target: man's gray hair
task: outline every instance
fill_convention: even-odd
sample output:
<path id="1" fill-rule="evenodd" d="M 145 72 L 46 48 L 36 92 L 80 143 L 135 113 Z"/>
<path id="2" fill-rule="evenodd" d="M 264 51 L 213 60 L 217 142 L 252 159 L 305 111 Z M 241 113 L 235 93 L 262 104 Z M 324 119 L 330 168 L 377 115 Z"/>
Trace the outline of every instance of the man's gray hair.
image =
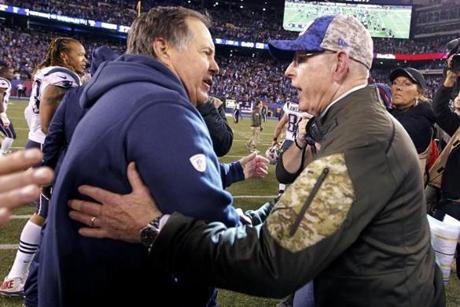
<path id="1" fill-rule="evenodd" d="M 156 38 L 162 38 L 176 48 L 181 49 L 187 46 L 188 42 L 192 38 L 192 34 L 186 22 L 187 18 L 195 18 L 202 22 L 209 28 L 211 24 L 210 18 L 196 11 L 182 7 L 155 7 L 136 18 L 131 27 L 128 34 L 127 45 L 127 54 L 136 54 L 157 57 L 153 49 L 152 44 Z"/>

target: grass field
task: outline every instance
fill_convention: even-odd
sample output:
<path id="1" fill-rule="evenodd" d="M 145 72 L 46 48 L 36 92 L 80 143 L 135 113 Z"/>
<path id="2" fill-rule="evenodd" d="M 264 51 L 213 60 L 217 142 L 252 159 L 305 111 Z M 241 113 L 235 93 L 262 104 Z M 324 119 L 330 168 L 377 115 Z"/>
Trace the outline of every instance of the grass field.
<path id="1" fill-rule="evenodd" d="M 283 28 L 289 31 L 302 31 L 311 21 L 320 16 L 342 14 L 355 16 L 365 25 L 373 37 L 409 38 L 411 19 L 411 6 L 385 6 L 379 5 L 321 2 L 308 2 L 304 3 L 286 2 L 283 21 Z"/>
<path id="2" fill-rule="evenodd" d="M 274 175 L 274 169 L 271 167 L 269 176 L 261 180 L 255 180 L 234 184 L 229 189 L 235 197 L 235 205 L 244 209 L 249 209 L 256 208 L 265 201 L 270 199 L 270 196 L 277 194 L 277 185 Z M 5 244 L 17 244 L 19 235 L 23 226 L 27 220 L 24 216 L 33 213 L 34 209 L 30 206 L 16 210 L 15 214 L 17 218 L 12 220 L 9 224 L 0 227 L 0 278 L 6 275 L 13 260 L 15 255 L 16 250 L 6 248 Z M 278 300 L 253 297 L 220 289 L 219 294 L 218 301 L 222 307 L 262 307 L 275 306 Z M 227 162 L 235 160 L 247 154 L 244 145 L 250 135 L 249 120 L 246 119 L 241 121 L 237 126 L 231 123 L 234 130 L 234 143 L 231 152 L 221 160 Z M 17 148 L 22 148 L 25 144 L 27 136 L 26 124 L 23 117 L 23 110 L 26 105 L 25 102 L 14 102 L 9 107 L 8 114 L 15 126 L 18 138 L 13 146 Z M 452 277 L 450 282 L 447 288 L 448 306 L 460 306 L 460 282 L 456 277 Z M 275 121 L 269 121 L 264 124 L 264 129 L 261 135 L 261 144 L 258 149 L 263 152 L 270 144 L 273 129 L 276 123 Z M 19 307 L 22 303 L 22 299 L 17 299 L 5 298 L 0 296 L 0 307 Z M 257 198 L 248 198 L 247 195 L 258 196 Z"/>

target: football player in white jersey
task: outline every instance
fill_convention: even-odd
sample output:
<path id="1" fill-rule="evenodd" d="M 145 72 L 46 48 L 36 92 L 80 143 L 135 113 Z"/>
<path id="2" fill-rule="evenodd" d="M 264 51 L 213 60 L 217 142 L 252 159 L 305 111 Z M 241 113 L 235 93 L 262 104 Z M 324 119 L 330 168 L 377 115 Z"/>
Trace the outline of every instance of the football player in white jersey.
<path id="1" fill-rule="evenodd" d="M 9 100 L 11 89 L 11 82 L 10 82 L 13 78 L 13 71 L 6 62 L 0 62 L 0 105 L 1 103 L 0 112 L 0 131 L 5 137 L 1 144 L 0 150 L 0 154 L 2 155 L 9 151 L 13 143 L 16 138 L 16 134 L 12 123 L 9 119 L 6 113 L 7 108 Z"/>
<path id="2" fill-rule="evenodd" d="M 34 75 L 34 81 L 29 104 L 25 110 L 25 115 L 29 128 L 28 141 L 26 148 L 41 148 L 44 142 L 49 125 L 59 103 L 68 89 L 80 86 L 80 76 L 84 75 L 87 64 L 85 48 L 79 41 L 72 38 L 61 37 L 53 39 L 48 49 L 44 61 L 37 66 Z M 37 211 L 25 225 L 21 234 L 19 248 L 11 270 L 0 287 L 0 294 L 12 296 L 22 295 L 30 264 L 37 250 L 40 237 L 41 228 L 46 218 L 48 210 L 48 199 L 42 195 L 37 204 Z"/>
<path id="3" fill-rule="evenodd" d="M 294 140 L 294 135 L 297 129 L 297 125 L 302 118 L 310 119 L 312 116 L 305 112 L 300 112 L 298 108 L 298 104 L 291 102 L 286 102 L 283 108 L 284 114 L 276 126 L 274 130 L 273 141 L 274 146 L 278 141 L 278 139 L 284 127 L 286 126 L 285 137 L 282 148 L 284 149 L 288 148 L 293 142 Z"/>
<path id="4" fill-rule="evenodd" d="M 302 119 L 307 120 L 313 116 L 305 112 L 300 112 L 297 103 L 290 102 L 286 102 L 283 108 L 284 114 L 276 126 L 274 130 L 272 146 L 267 150 L 267 156 L 271 161 L 272 163 L 276 163 L 279 154 L 288 148 L 293 144 L 295 138 L 295 134 L 297 130 L 299 121 Z M 280 146 L 278 140 L 285 126 L 286 126 L 284 142 Z M 283 193 L 286 187 L 284 184 L 279 184 L 279 194 Z"/>

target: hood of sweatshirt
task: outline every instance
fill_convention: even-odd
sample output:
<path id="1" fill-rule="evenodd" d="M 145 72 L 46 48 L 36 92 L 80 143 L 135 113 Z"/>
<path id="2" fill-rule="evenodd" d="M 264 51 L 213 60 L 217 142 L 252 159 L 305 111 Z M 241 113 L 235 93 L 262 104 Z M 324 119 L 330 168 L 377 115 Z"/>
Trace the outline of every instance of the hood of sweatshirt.
<path id="1" fill-rule="evenodd" d="M 188 100 L 187 94 L 182 83 L 172 71 L 168 69 L 165 65 L 151 57 L 139 55 L 123 55 L 115 60 L 102 63 L 100 68 L 87 84 L 80 99 L 80 105 L 85 109 L 90 108 L 96 103 L 98 99 L 108 91 L 118 86 L 132 82 L 147 82 L 156 84 L 164 88 L 167 88 L 177 92 Z"/>

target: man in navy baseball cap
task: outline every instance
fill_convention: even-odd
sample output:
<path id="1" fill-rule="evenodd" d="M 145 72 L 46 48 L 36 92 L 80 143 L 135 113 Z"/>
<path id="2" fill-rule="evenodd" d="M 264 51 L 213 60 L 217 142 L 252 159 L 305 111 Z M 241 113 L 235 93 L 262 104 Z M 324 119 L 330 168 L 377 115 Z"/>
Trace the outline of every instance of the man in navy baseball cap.
<path id="1" fill-rule="evenodd" d="M 270 51 L 275 58 L 282 59 L 289 58 L 293 60 L 285 72 L 286 77 L 292 80 L 292 85 L 299 90 L 299 109 L 318 117 L 322 112 L 327 110 L 340 95 L 358 86 L 366 87 L 373 56 L 373 42 L 369 33 L 359 20 L 352 16 L 344 15 L 336 15 L 334 16 L 323 16 L 316 19 L 294 40 L 274 40 L 269 43 Z"/>
<path id="2" fill-rule="evenodd" d="M 337 15 L 333 16 L 323 16 L 316 19 L 302 32 L 296 40 L 272 40 L 268 45 L 273 56 L 279 59 L 285 59 L 290 56 L 292 57 L 295 52 L 321 53 L 327 51 L 343 51 L 347 53 L 349 57 L 356 61 L 361 63 L 370 70 L 373 57 L 373 41 L 368 31 L 355 17 L 347 15 Z"/>

